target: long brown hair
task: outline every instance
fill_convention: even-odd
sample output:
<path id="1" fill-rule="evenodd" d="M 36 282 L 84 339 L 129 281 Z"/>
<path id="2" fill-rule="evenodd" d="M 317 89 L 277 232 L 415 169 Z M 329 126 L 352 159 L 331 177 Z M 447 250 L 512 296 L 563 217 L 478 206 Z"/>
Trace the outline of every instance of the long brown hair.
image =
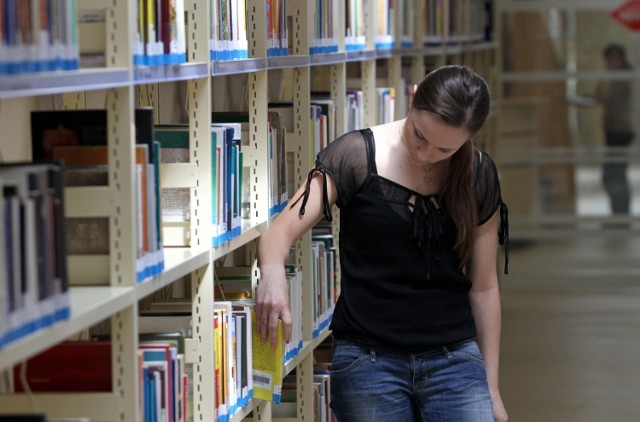
<path id="1" fill-rule="evenodd" d="M 442 191 L 443 206 L 447 211 L 457 227 L 457 240 L 455 246 L 463 266 L 467 263 L 470 257 L 474 239 L 474 233 L 477 223 L 477 209 L 473 178 L 475 173 L 473 136 L 481 129 L 489 113 L 490 107 L 490 94 L 486 81 L 466 66 L 448 65 L 429 72 L 417 88 L 413 100 L 413 108 L 431 112 L 444 123 L 454 127 L 466 129 L 471 135 L 469 140 L 451 157 L 447 176 Z"/>

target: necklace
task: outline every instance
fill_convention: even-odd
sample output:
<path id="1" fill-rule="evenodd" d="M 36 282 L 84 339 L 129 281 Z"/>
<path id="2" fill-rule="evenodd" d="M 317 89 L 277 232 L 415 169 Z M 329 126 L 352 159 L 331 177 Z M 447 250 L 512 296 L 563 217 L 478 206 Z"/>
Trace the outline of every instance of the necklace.
<path id="1" fill-rule="evenodd" d="M 435 178 L 431 177 L 430 176 L 430 172 L 434 166 L 432 164 L 432 166 L 425 169 L 424 178 L 424 184 L 429 187 L 429 183 Z"/>
<path id="2" fill-rule="evenodd" d="M 436 165 L 434 164 L 430 167 L 428 167 L 424 169 L 424 180 L 423 184 L 427 186 L 434 180 L 437 179 L 440 174 L 439 172 L 434 175 L 431 174 L 431 172 L 434 168 Z"/>

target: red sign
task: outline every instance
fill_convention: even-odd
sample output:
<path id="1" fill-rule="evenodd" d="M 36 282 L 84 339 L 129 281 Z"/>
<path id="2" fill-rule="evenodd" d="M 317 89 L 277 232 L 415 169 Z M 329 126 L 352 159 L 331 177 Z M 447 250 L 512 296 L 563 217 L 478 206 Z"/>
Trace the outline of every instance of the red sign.
<path id="1" fill-rule="evenodd" d="M 611 12 L 611 16 L 625 26 L 630 29 L 634 31 L 640 31 L 640 0 L 630 0 L 625 3 L 618 7 L 618 8 Z"/>

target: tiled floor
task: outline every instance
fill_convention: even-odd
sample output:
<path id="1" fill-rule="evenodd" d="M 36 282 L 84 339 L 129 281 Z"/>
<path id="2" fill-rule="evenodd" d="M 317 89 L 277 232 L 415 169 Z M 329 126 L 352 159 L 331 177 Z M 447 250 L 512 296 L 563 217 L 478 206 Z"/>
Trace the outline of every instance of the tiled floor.
<path id="1" fill-rule="evenodd" d="M 503 337 L 501 367 L 501 390 L 512 422 L 610 422 L 640 422 L 640 231 L 636 231 L 610 236 L 595 231 L 593 235 L 559 240 L 540 240 L 515 244 L 511 251 L 510 274 L 502 277 L 503 307 Z"/>

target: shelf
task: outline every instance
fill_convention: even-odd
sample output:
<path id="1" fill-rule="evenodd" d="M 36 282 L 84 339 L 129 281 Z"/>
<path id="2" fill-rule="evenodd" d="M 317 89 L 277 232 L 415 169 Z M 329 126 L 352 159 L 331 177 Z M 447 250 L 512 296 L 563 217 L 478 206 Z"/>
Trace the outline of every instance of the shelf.
<path id="1" fill-rule="evenodd" d="M 250 223 L 251 222 L 243 220 L 243 225 L 241 234 L 234 238 L 213 249 L 214 253 L 214 259 L 217 259 L 245 245 L 261 236 L 268 228 L 268 222 L 264 222 L 256 226 L 249 227 Z"/>
<path id="2" fill-rule="evenodd" d="M 212 62 L 212 76 L 220 76 L 254 72 L 265 70 L 268 68 L 268 62 L 267 58 L 259 58 L 255 59 L 238 60 L 226 61 L 216 61 Z"/>
<path id="3" fill-rule="evenodd" d="M 143 84 L 186 80 L 209 77 L 208 63 L 188 63 L 187 64 L 147 67 L 139 67 L 134 69 L 134 78 L 137 84 Z"/>
<path id="4" fill-rule="evenodd" d="M 151 294 L 160 289 L 208 264 L 210 257 L 210 251 L 206 250 L 196 251 L 190 248 L 164 248 L 164 260 L 165 268 L 162 274 L 137 285 L 136 290 L 136 296 L 138 300 L 143 298 Z"/>
<path id="5" fill-rule="evenodd" d="M 0 408 L 3 412 L 22 413 L 26 413 L 33 412 L 33 404 L 32 399 L 41 409 L 47 409 L 47 416 L 51 418 L 63 418 L 78 415 L 82 415 L 90 420 L 118 420 L 120 416 L 118 410 L 119 396 L 115 393 L 104 392 L 100 393 L 95 392 L 93 393 L 34 393 L 32 398 L 25 394 L 0 395 Z M 72 413 L 67 409 L 73 409 Z"/>
<path id="6" fill-rule="evenodd" d="M 90 69 L 74 71 L 47 72 L 0 77 L 0 99 L 30 96 L 58 94 L 69 92 L 84 91 L 103 89 L 126 86 L 130 84 L 129 70 L 122 68 L 104 68 L 102 69 Z"/>
<path id="7" fill-rule="evenodd" d="M 374 60 L 376 57 L 376 50 L 367 50 L 365 51 L 355 51 L 346 53 L 347 56 L 346 61 L 349 62 L 357 62 L 361 61 Z"/>
<path id="8" fill-rule="evenodd" d="M 290 56 L 268 57 L 268 69 L 288 68 L 307 67 L 310 63 L 310 56 L 302 55 L 294 55 Z"/>
<path id="9" fill-rule="evenodd" d="M 127 307 L 132 306 L 136 300 L 134 287 L 121 287 L 98 286 L 94 287 L 74 287 L 70 288 L 71 315 L 69 320 L 62 321 L 44 330 L 35 332 L 19 341 L 10 345 L 3 349 L 0 355 L 0 368 L 6 368 L 30 357 L 89 327 L 102 321 Z"/>
<path id="10" fill-rule="evenodd" d="M 315 66 L 322 65 L 330 65 L 342 63 L 346 61 L 347 57 L 347 53 L 341 52 L 343 53 L 335 53 L 314 55 L 310 56 L 310 64 Z"/>

